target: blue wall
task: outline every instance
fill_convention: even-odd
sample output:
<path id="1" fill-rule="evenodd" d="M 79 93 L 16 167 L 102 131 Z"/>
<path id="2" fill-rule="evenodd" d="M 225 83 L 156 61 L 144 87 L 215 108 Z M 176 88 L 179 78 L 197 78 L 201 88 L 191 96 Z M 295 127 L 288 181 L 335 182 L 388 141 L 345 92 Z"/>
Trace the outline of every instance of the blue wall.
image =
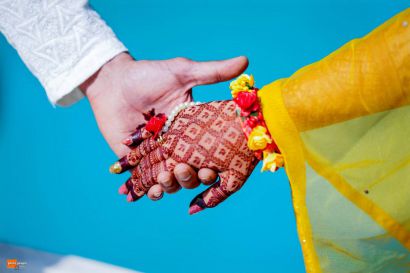
<path id="1" fill-rule="evenodd" d="M 261 174 L 257 169 L 244 188 L 220 207 L 189 217 L 187 211 L 189 201 L 201 189 L 181 192 L 154 203 L 146 199 L 130 205 L 116 191 L 126 176 L 111 176 L 106 169 L 115 159 L 98 130 L 87 101 L 83 100 L 70 108 L 54 108 L 49 104 L 41 86 L 26 68 L 14 50 L 0 37 L 0 228 L 0 241 L 38 248 L 64 254 L 76 254 L 148 272 L 208 273 L 213 272 L 304 272 L 301 250 L 298 242 L 288 182 L 283 170 L 276 174 Z M 101 1 L 90 1 L 94 7 L 108 22 L 137 59 L 163 59 L 182 56 L 198 60 L 222 59 L 246 54 L 250 59 L 249 72 L 255 75 L 259 87 L 279 77 L 286 77 L 299 68 L 325 56 L 351 39 L 363 35 L 406 7 L 406 1 L 359 1 L 270 1 L 266 0 L 158 1 L 139 0 Z M 197 100 L 204 101 L 229 98 L 228 83 L 194 89 L 194 95 Z"/>

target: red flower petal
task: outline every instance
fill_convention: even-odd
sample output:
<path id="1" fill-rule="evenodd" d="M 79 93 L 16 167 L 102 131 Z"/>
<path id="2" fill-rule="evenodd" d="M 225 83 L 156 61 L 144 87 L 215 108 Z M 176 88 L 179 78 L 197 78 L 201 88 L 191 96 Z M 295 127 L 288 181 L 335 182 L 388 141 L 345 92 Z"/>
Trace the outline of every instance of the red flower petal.
<path id="1" fill-rule="evenodd" d="M 145 129 L 146 127 L 146 130 L 153 134 L 154 134 L 154 139 L 162 129 L 167 119 L 165 115 L 165 114 L 162 113 L 155 116 L 150 118 L 150 119 L 147 123 Z"/>
<path id="2" fill-rule="evenodd" d="M 244 121 L 244 125 L 249 127 L 252 128 L 256 127 L 258 125 L 258 121 L 257 117 L 253 116 L 251 116 Z"/>
<path id="3" fill-rule="evenodd" d="M 254 104 L 257 104 L 257 97 L 256 92 L 252 92 L 240 92 L 234 100 L 237 105 L 244 111 L 248 111 L 252 110 Z"/>

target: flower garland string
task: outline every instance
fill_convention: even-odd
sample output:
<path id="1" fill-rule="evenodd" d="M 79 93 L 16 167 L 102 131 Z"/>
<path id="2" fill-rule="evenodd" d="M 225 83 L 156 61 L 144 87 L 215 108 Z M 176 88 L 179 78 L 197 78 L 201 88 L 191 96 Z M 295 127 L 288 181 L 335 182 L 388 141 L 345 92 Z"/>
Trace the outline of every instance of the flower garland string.
<path id="1" fill-rule="evenodd" d="M 233 100 L 237 106 L 237 113 L 241 120 L 242 129 L 247 139 L 247 145 L 250 150 L 254 151 L 255 155 L 258 159 L 263 161 L 262 171 L 270 170 L 272 172 L 276 172 L 279 168 L 284 166 L 284 160 L 277 146 L 271 136 L 267 128 L 261 109 L 261 105 L 258 96 L 257 97 L 258 88 L 254 87 L 254 76 L 243 74 L 230 83 L 230 87 Z"/>
<path id="2" fill-rule="evenodd" d="M 181 111 L 192 106 L 200 105 L 202 102 L 186 102 L 178 105 L 172 110 L 169 116 L 167 116 L 163 113 L 155 114 L 155 110 L 154 108 L 147 112 L 148 113 L 143 113 L 144 118 L 147 122 L 144 129 L 151 133 L 154 139 L 161 139 L 162 135 L 167 132 L 172 123 L 175 118 L 179 113 Z"/>

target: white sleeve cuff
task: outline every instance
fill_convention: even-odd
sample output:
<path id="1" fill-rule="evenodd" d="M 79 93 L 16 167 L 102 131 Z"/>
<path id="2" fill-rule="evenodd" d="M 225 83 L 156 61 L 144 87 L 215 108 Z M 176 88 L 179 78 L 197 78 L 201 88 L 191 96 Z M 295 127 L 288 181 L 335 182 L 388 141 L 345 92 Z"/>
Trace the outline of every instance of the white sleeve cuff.
<path id="1" fill-rule="evenodd" d="M 89 50 L 87 55 L 83 56 L 71 69 L 43 84 L 46 90 L 50 101 L 54 104 L 62 106 L 67 106 L 73 104 L 85 96 L 78 87 L 81 84 L 97 71 L 106 63 L 120 53 L 127 50 L 123 44 L 114 38 L 113 39 L 94 45 L 92 49 Z"/>

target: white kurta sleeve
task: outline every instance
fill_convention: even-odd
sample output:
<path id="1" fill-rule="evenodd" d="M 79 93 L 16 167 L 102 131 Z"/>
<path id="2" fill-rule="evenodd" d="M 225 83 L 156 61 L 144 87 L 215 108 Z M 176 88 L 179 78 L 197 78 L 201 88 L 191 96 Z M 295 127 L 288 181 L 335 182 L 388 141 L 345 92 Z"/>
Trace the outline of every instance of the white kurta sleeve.
<path id="1" fill-rule="evenodd" d="M 0 0 L 0 30 L 6 37 L 9 42 L 18 52 L 23 61 L 44 87 L 50 100 L 53 104 L 68 105 L 73 103 L 84 96 L 77 87 L 93 74 L 103 65 L 118 54 L 127 50 L 96 12 L 89 7 L 86 0 Z"/>

